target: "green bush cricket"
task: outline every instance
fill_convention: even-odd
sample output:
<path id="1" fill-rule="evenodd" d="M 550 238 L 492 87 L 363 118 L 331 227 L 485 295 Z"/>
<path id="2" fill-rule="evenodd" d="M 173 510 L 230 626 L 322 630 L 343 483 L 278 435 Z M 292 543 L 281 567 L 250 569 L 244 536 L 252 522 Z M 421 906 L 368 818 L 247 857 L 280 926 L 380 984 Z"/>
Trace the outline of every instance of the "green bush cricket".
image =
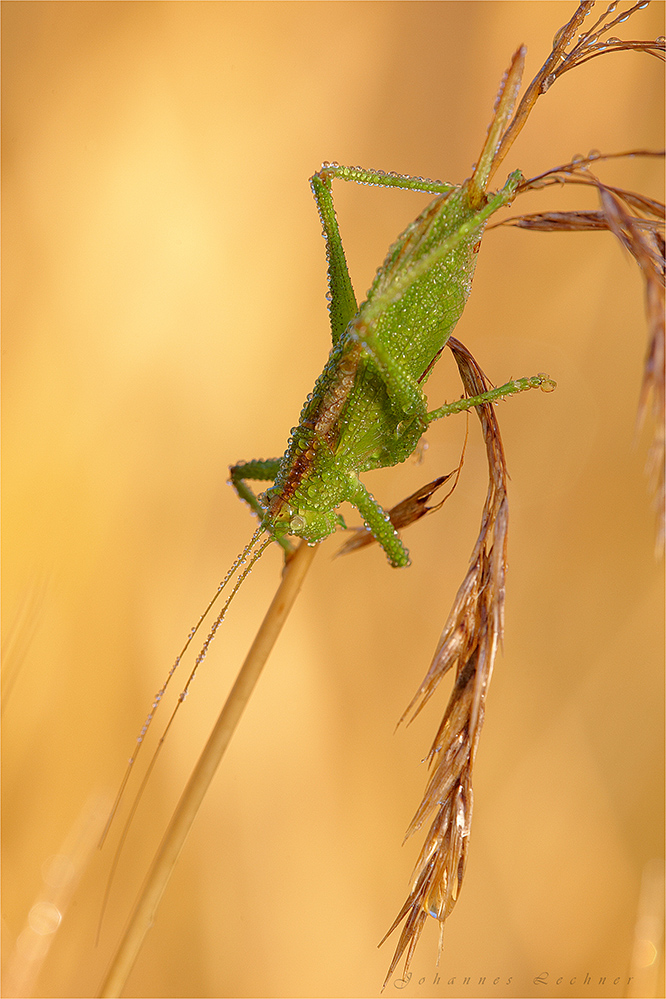
<path id="1" fill-rule="evenodd" d="M 262 517 L 262 527 L 283 545 L 288 534 L 316 544 L 344 524 L 336 511 L 344 500 L 355 506 L 394 567 L 409 565 L 408 553 L 385 511 L 373 498 L 359 479 L 360 472 L 404 461 L 413 454 L 428 425 L 444 416 L 535 387 L 555 388 L 545 375 L 517 380 L 473 398 L 429 411 L 422 386 L 447 342 L 470 293 L 476 255 L 483 229 L 494 213 L 511 202 L 523 176 L 514 172 L 500 192 L 487 199 L 486 188 L 504 123 L 500 113 L 512 107 L 512 97 L 500 103 L 496 129 L 491 130 L 477 172 L 459 188 L 411 178 L 334 166 L 326 167 L 310 181 L 324 226 L 329 264 L 330 308 L 333 347 L 330 358 L 306 403 L 286 453 L 280 460 L 250 462 L 232 467 L 232 480 L 239 492 Z M 330 194 L 331 180 L 335 178 L 438 193 L 438 197 L 395 242 L 366 299 L 357 309 Z M 247 478 L 275 480 L 262 505 L 244 485 Z M 522 52 L 512 67 L 507 86 L 520 79 Z"/>
<path id="2" fill-rule="evenodd" d="M 245 564 L 195 663 L 197 670 L 234 594 L 265 549 L 274 539 L 291 555 L 291 536 L 314 546 L 344 524 L 336 510 L 344 500 L 357 507 L 371 536 L 379 542 L 392 566 L 407 566 L 409 557 L 390 517 L 361 484 L 359 475 L 368 469 L 395 464 L 413 454 L 427 425 L 454 412 L 476 408 L 487 425 L 494 401 L 530 388 L 552 389 L 554 383 L 544 374 L 513 381 L 491 390 L 469 363 L 464 377 L 467 398 L 429 411 L 422 387 L 448 341 L 460 366 L 465 364 L 464 349 L 449 339 L 470 291 L 476 254 L 483 231 L 493 215 L 531 185 L 515 170 L 498 193 L 487 195 L 487 186 L 539 94 L 550 87 L 563 54 L 592 5 L 583 3 L 556 39 L 550 67 L 547 63 L 533 86 L 532 99 L 512 117 L 525 54 L 519 49 L 504 80 L 486 143 L 471 178 L 458 187 L 433 181 L 328 165 L 311 180 L 327 243 L 333 348 L 329 360 L 305 406 L 283 459 L 241 463 L 232 467 L 232 482 L 261 519 L 261 525 L 219 589 L 215 599 L 240 567 Z M 366 301 L 358 309 L 348 273 L 331 198 L 331 180 L 338 179 L 435 193 L 436 199 L 396 241 L 378 274 Z M 426 917 L 432 913 L 442 924 L 456 901 L 462 877 L 471 808 L 462 801 L 471 787 L 467 773 L 463 780 L 458 773 L 448 791 L 461 819 L 458 843 L 446 846 L 456 861 L 430 881 L 435 855 L 430 849 L 421 855 L 425 866 L 401 915 L 408 919 L 390 971 L 406 950 L 408 963 Z M 475 672 L 484 682 L 475 685 L 467 725 L 469 773 L 482 718 L 482 702 L 501 631 L 502 575 L 491 610 L 495 617 L 484 647 L 479 646 L 456 676 L 460 693 Z M 596 186 L 607 203 L 604 218 L 590 219 L 588 227 L 614 228 L 608 190 L 585 178 L 588 161 L 568 164 L 560 171 L 577 182 Z M 484 568 L 503 574 L 497 558 L 502 556 L 505 532 L 483 552 Z M 272 481 L 274 485 L 260 498 L 247 487 L 247 480 Z M 501 517 L 503 498 L 494 496 L 488 507 L 494 525 Z M 574 219 L 561 217 L 543 222 L 543 226 L 575 228 Z M 486 425 L 486 442 L 490 454 L 495 432 Z M 212 602 L 182 648 L 185 653 Z M 429 809 L 421 807 L 414 828 L 418 828 Z M 478 667 L 480 649 L 487 656 L 484 671 Z M 523 219 L 526 227 L 538 228 L 540 221 Z M 420 692 L 426 698 L 432 691 L 424 686 Z M 443 749 L 436 739 L 435 755 Z M 153 707 L 162 699 L 165 683 Z"/>

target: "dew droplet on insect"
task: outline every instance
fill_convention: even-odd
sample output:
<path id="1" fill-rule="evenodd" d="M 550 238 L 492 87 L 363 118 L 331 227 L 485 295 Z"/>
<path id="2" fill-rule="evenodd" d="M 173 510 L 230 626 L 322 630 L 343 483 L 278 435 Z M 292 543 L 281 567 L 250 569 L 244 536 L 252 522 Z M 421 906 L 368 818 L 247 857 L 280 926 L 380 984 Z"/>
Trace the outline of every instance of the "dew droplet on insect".
<path id="1" fill-rule="evenodd" d="M 537 377 L 541 379 L 540 389 L 544 392 L 549 393 L 554 391 L 557 387 L 557 383 L 552 379 L 544 372 L 538 372 Z"/>
<path id="2" fill-rule="evenodd" d="M 581 163 L 583 162 L 585 158 L 579 153 L 577 153 L 572 156 L 571 160 L 572 164 L 576 165 Z"/>
<path id="3" fill-rule="evenodd" d="M 596 160 L 601 156 L 601 152 L 597 149 L 593 149 L 588 152 L 587 160 Z"/>

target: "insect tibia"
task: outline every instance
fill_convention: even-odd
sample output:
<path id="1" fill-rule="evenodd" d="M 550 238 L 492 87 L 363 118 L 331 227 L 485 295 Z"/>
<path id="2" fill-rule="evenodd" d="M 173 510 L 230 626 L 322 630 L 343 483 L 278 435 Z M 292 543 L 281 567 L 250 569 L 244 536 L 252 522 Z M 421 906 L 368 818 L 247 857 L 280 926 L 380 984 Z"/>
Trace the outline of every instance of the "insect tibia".
<path id="1" fill-rule="evenodd" d="M 430 482 L 387 511 L 388 516 L 394 528 L 401 530 L 427 515 L 440 509 L 445 501 L 451 494 L 457 482 L 462 465 L 462 460 L 457 469 Z M 340 548 L 336 555 L 348 554 L 378 541 L 368 527 L 352 528 L 353 533 Z M 435 505 L 429 506 L 428 502 L 435 493 L 446 483 L 450 480 L 455 475 L 455 481 L 445 496 Z"/>
<path id="2" fill-rule="evenodd" d="M 390 187 L 427 193 L 440 194 L 446 193 L 453 189 L 455 185 L 437 180 L 415 176 L 377 170 L 343 166 L 336 163 L 324 163 L 322 169 L 315 174 L 311 181 L 317 178 L 329 188 L 333 178 L 365 185 Z"/>
<path id="3" fill-rule="evenodd" d="M 396 529 L 389 515 L 376 501 L 359 480 L 355 495 L 350 500 L 357 508 L 371 533 L 384 550 L 390 563 L 394 567 L 407 567 L 410 563 L 409 553 L 404 546 Z"/>
<path id="4" fill-rule="evenodd" d="M 545 373 L 540 373 L 534 376 L 513 380 L 475 396 L 469 396 L 452 403 L 446 404 L 427 414 L 428 424 L 443 417 L 489 403 L 494 403 L 504 398 L 535 388 L 539 388 L 545 392 L 553 392 L 558 384 Z"/>

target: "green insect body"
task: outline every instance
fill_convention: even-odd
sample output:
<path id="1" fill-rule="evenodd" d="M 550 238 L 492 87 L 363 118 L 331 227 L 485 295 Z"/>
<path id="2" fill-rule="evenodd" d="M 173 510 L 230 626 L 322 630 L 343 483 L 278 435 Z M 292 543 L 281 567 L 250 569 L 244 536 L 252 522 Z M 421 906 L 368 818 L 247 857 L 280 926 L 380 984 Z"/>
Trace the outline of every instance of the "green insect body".
<path id="1" fill-rule="evenodd" d="M 493 166 L 493 145 L 502 124 L 490 133 L 474 175 L 460 186 L 327 164 L 310 179 L 327 244 L 331 328 L 333 345 L 327 364 L 306 401 L 283 458 L 239 464 L 231 468 L 232 480 L 242 498 L 261 516 L 262 527 L 290 552 L 289 534 L 315 545 L 345 523 L 336 510 L 345 500 L 358 509 L 366 525 L 395 567 L 409 565 L 409 555 L 390 519 L 359 479 L 359 473 L 407 460 L 430 423 L 462 408 L 545 384 L 544 376 L 518 380 L 479 397 L 430 410 L 422 387 L 458 322 L 470 293 L 481 236 L 490 216 L 512 202 L 523 175 L 515 170 L 499 192 L 487 198 L 485 188 Z M 434 192 L 437 196 L 394 242 L 363 304 L 358 308 L 349 275 L 331 197 L 331 181 L 335 178 L 362 183 Z M 247 479 L 273 480 L 274 484 L 262 497 L 256 497 L 246 484 Z M 515 72 L 519 78 L 520 66 L 517 58 Z"/>

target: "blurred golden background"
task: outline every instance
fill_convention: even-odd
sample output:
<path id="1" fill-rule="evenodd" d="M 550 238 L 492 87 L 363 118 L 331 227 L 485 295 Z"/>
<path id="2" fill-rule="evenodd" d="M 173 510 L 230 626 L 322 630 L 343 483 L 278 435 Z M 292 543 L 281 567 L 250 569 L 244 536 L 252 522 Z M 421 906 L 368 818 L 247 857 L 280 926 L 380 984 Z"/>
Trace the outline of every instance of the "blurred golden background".
<path id="1" fill-rule="evenodd" d="M 387 3 L 17 3 L 3 4 L 4 339 L 4 621 L 7 644 L 4 717 L 4 994 L 87 997 L 95 992 L 159 839 L 279 578 L 280 554 L 270 550 L 247 582 L 181 712 L 126 841 L 98 945 L 94 937 L 119 826 L 101 853 L 95 841 L 151 701 L 186 634 L 255 525 L 225 482 L 230 462 L 279 454 L 328 352 L 324 245 L 307 178 L 325 159 L 458 181 L 467 176 L 482 144 L 499 81 L 518 43 L 528 44 L 527 80 L 533 76 L 575 5 L 569 2 Z M 555 394 L 530 393 L 500 406 L 499 414 L 512 481 L 505 645 L 495 671 L 475 773 L 476 806 L 466 882 L 436 969 L 436 925 L 427 928 L 416 956 L 405 996 L 662 996 L 660 959 L 635 940 L 641 881 L 662 852 L 662 567 L 654 555 L 654 516 L 643 471 L 649 435 L 634 433 L 645 340 L 642 279 L 608 233 L 542 235 L 506 229 L 484 238 L 473 297 L 457 332 L 495 383 L 545 370 L 559 382 Z M 323 547 L 187 844 L 126 990 L 126 996 L 378 996 L 395 940 L 376 946 L 404 900 L 419 842 L 400 843 L 426 783 L 424 758 L 446 701 L 445 689 L 409 729 L 394 727 L 424 674 L 475 541 L 486 484 L 484 451 L 475 419 L 461 485 L 442 511 L 408 531 L 411 569 L 392 571 L 378 549 L 335 561 L 336 539 Z M 663 146 L 661 63 L 631 52 L 596 59 L 561 79 L 541 101 L 498 178 L 518 166 L 531 175 L 588 152 Z M 361 298 L 391 241 L 428 200 L 412 194 L 338 184 L 334 192 L 353 279 Z M 424 461 L 365 477 L 387 507 L 457 463 L 464 430 L 462 419 L 432 428 Z M 603 179 L 659 198 L 663 164 L 638 160 L 604 166 Z M 596 205 L 590 193 L 550 189 L 520 203 L 522 211 Z M 664 4 L 655 3 L 624 26 L 623 38 L 663 35 Z M 428 387 L 434 404 L 459 394 L 453 362 L 445 355 Z"/>

